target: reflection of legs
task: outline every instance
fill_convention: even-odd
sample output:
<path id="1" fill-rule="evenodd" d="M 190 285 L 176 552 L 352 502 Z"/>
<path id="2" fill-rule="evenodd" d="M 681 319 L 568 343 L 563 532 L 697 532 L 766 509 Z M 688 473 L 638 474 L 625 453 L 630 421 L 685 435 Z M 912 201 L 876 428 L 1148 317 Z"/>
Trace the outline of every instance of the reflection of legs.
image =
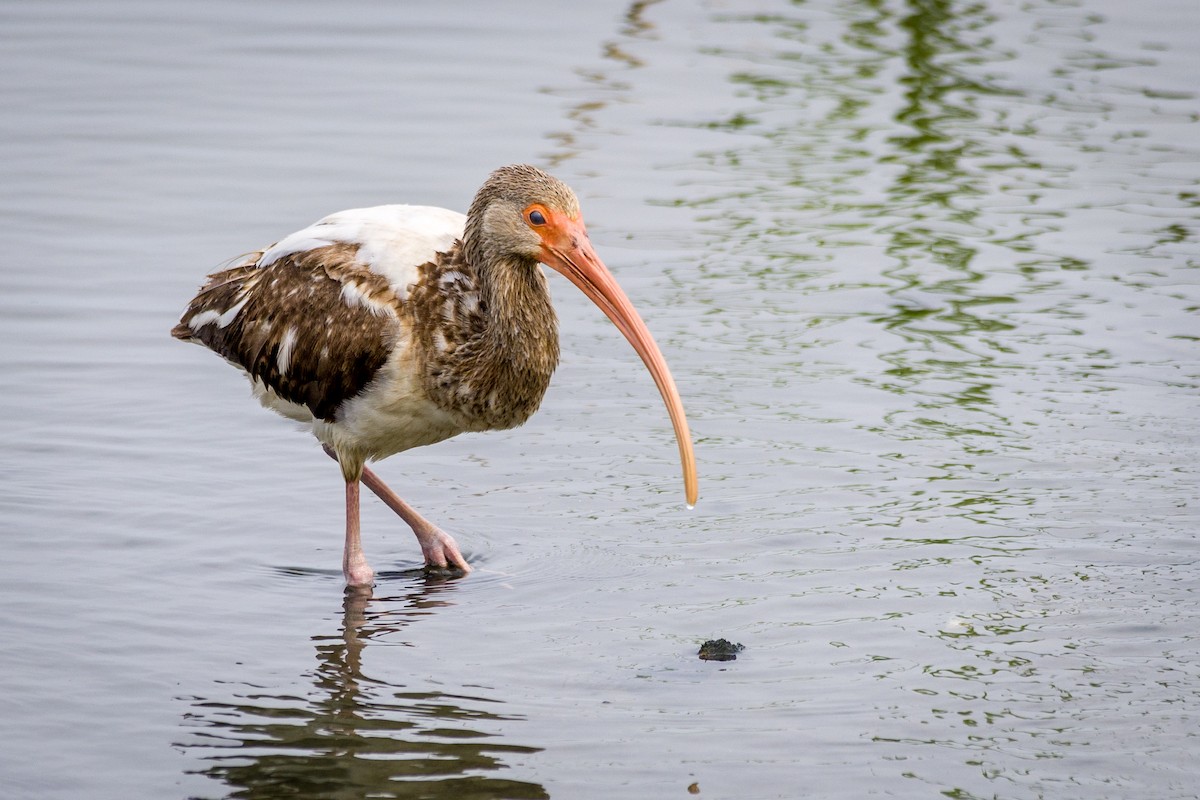
<path id="1" fill-rule="evenodd" d="M 411 527 L 419 542 L 427 567 L 440 568 L 454 567 L 468 573 L 471 570 L 452 537 L 424 518 L 389 488 L 373 471 L 364 466 L 362 474 L 362 482 Z"/>
<path id="2" fill-rule="evenodd" d="M 354 588 L 369 588 L 373 585 L 374 573 L 366 559 L 361 546 L 359 504 L 360 490 L 358 480 L 346 481 L 346 534 L 343 561 L 343 571 L 347 586 Z"/>

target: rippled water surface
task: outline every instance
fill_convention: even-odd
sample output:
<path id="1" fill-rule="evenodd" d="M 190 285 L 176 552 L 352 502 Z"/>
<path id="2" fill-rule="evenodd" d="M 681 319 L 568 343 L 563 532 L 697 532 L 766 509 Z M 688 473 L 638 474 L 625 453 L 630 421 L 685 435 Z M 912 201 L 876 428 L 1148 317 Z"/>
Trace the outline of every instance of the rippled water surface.
<path id="1" fill-rule="evenodd" d="M 1197 500 L 1200 418 L 1200 7 L 1190 0 L 977 2 L 711 2 L 250 4 L 51 1 L 0 6 L 0 224 L 5 244 L 0 273 L 0 481 L 0 796 L 18 798 L 674 798 L 985 798 L 1187 798 L 1200 786 L 1200 592 Z M 517 160 L 548 167 L 578 190 L 595 244 L 657 334 L 684 395 L 698 444 L 702 502 L 686 511 L 667 416 L 634 354 L 597 309 L 555 276 L 565 359 L 539 415 L 521 430 L 465 437 L 391 458 L 379 470 L 405 497 L 456 534 L 477 571 L 462 581 L 421 577 L 412 535 L 377 501 L 364 503 L 365 546 L 382 578 L 372 599 L 344 599 L 340 582 L 342 481 L 312 440 L 258 408 L 234 369 L 166 335 L 205 272 L 338 208 L 408 201 L 463 209 L 490 168 Z M 736 662 L 700 662 L 699 643 L 720 636 L 746 645 Z"/>

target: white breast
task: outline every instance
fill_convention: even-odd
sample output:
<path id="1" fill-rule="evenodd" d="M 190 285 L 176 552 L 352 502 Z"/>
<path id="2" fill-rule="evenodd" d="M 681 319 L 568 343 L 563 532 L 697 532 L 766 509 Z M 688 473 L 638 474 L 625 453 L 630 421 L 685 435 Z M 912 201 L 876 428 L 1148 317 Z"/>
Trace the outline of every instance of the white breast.
<path id="1" fill-rule="evenodd" d="M 359 245 L 357 260 L 375 272 L 387 278 L 393 290 L 401 300 L 406 299 L 409 286 L 418 279 L 417 267 L 432 260 L 438 252 L 445 252 L 463 234 L 466 217 L 461 213 L 437 207 L 405 205 L 385 205 L 373 207 L 347 210 L 332 214 L 315 223 L 284 238 L 265 251 L 257 263 L 258 267 L 265 267 L 285 256 L 338 243 Z"/>

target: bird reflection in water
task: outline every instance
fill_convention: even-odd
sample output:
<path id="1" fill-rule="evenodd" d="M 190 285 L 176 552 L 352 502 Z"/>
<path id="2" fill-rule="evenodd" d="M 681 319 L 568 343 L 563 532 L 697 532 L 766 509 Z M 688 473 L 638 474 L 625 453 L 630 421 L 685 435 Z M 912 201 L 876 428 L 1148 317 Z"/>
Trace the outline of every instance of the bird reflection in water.
<path id="1" fill-rule="evenodd" d="M 408 691 L 362 672 L 362 652 L 372 639 L 382 639 L 448 602 L 439 598 L 454 582 L 430 576 L 419 578 L 406 594 L 379 598 L 352 592 L 345 596 L 342 628 L 336 635 L 315 635 L 317 662 L 307 694 L 269 691 L 250 686 L 232 701 L 189 698 L 193 708 L 185 715 L 193 736 L 176 746 L 208 763 L 196 772 L 227 783 L 236 798 L 438 798 L 548 798 L 546 790 L 539 784 L 496 777 L 493 773 L 510 768 L 503 759 L 540 752 L 541 748 L 497 742 L 501 730 L 522 717 L 500 713 L 500 701 L 478 695 L 474 688 L 462 694 Z"/>

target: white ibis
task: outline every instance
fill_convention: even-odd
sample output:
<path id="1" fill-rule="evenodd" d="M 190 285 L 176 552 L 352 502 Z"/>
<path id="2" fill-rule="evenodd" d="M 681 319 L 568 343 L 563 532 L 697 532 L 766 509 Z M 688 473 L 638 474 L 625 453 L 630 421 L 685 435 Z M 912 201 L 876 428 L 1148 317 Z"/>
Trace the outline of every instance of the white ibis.
<path id="1" fill-rule="evenodd" d="M 576 196 L 568 186 L 535 167 L 514 164 L 494 171 L 475 196 L 467 215 L 434 207 L 392 205 L 342 211 L 288 236 L 231 268 L 213 274 L 189 305 L 172 336 L 208 347 L 245 372 L 260 403 L 282 415 L 304 423 L 341 467 L 346 486 L 346 528 L 343 570 L 348 587 L 370 587 L 375 576 L 361 548 L 359 514 L 360 480 L 408 523 L 419 541 L 427 569 L 471 570 L 452 537 L 419 515 L 384 484 L 364 463 L 463 433 L 521 426 L 538 408 L 559 358 L 556 317 L 540 261 L 566 276 L 614 322 L 647 365 L 666 404 L 680 449 L 687 502 L 694 505 L 698 494 L 694 455 L 682 403 L 664 358 L 633 305 L 591 247 Z"/>

